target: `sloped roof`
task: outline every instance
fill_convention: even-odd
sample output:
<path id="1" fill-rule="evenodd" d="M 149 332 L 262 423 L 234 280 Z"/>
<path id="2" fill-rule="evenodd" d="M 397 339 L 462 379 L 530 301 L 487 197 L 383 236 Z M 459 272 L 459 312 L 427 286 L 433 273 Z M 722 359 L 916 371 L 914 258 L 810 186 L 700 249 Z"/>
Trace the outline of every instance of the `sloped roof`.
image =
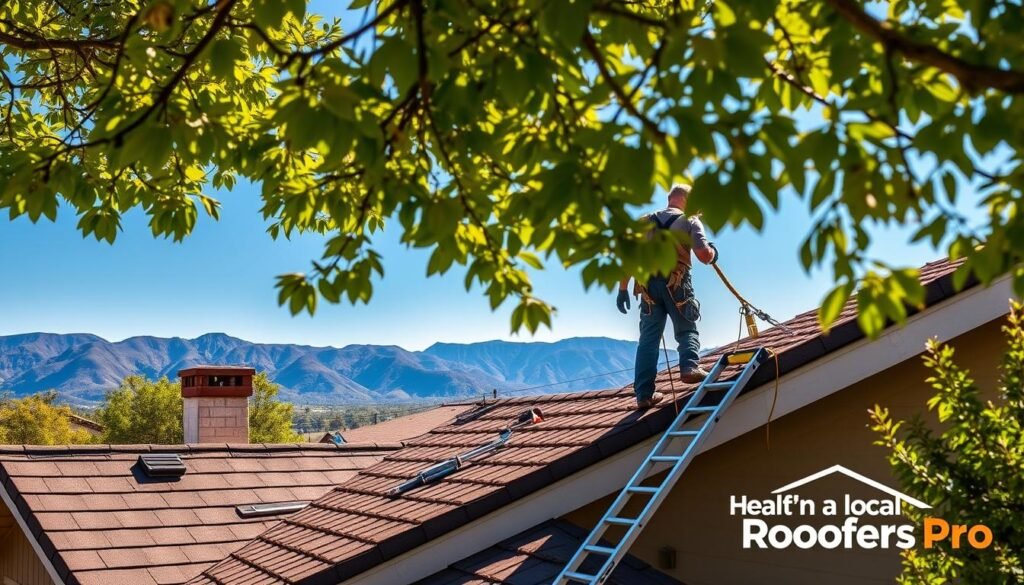
<path id="1" fill-rule="evenodd" d="M 108 585 L 116 583 L 146 584 L 183 583 L 274 525 L 281 517 L 240 518 L 234 509 L 236 505 L 316 499 L 355 475 L 358 470 L 372 465 L 401 445 L 203 445 L 184 446 L 110 445 L 58 447 L 0 446 L 0 480 L 52 565 L 66 583 Z M 135 466 L 139 455 L 156 451 L 180 453 L 187 473 L 178 480 L 157 481 L 147 477 Z"/>
<path id="2" fill-rule="evenodd" d="M 414 585 L 465 585 L 489 583 L 509 583 L 517 585 L 549 585 L 567 563 L 587 535 L 587 531 L 564 520 L 551 520 L 530 529 L 458 562 L 428 578 L 419 581 Z M 626 555 L 615 569 L 607 582 L 610 585 L 680 585 L 679 581 L 659 571 L 632 555 Z M 581 570 L 596 572 L 596 568 L 587 566 L 590 561 L 596 562 L 596 557 L 590 557 Z"/>
<path id="3" fill-rule="evenodd" d="M 450 422 L 459 415 L 475 407 L 475 404 L 456 404 L 452 405 L 442 405 L 422 411 L 395 418 L 372 425 L 361 426 L 354 429 L 341 431 L 342 436 L 346 443 L 387 442 L 400 442 L 424 434 L 435 428 Z"/>
<path id="4" fill-rule="evenodd" d="M 381 463 L 366 469 L 299 512 L 287 518 L 193 580 L 197 584 L 341 582 L 449 532 L 657 434 L 661 433 L 676 416 L 672 401 L 648 411 L 637 412 L 631 387 L 624 389 L 505 399 L 471 422 L 446 424 L 408 442 L 405 448 L 387 455 Z M 851 299 L 827 335 L 819 329 L 816 310 L 801 314 L 784 323 L 794 333 L 790 335 L 777 328 L 767 329 L 757 340 L 741 339 L 736 349 L 766 346 L 777 352 L 780 376 L 864 337 L 856 323 L 856 303 Z M 386 491 L 430 465 L 492 440 L 501 429 L 531 405 L 542 408 L 546 421 L 517 432 L 505 448 L 437 482 L 390 499 Z M 926 303 L 930 305 L 954 295 L 951 276 L 960 263 L 941 261 L 922 266 L 920 276 L 926 287 Z M 761 368 L 748 388 L 752 389 L 775 377 L 774 367 Z M 658 375 L 657 388 L 668 395 L 674 390 L 666 371 Z M 684 398 L 693 387 L 674 382 L 677 400 Z M 708 367 L 729 345 L 701 358 Z"/>

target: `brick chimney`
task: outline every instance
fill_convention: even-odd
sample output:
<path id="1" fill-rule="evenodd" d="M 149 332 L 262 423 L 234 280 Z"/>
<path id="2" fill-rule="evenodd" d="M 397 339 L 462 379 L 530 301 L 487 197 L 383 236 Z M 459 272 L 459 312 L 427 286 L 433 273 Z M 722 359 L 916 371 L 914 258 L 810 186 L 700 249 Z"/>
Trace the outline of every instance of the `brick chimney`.
<path id="1" fill-rule="evenodd" d="M 184 411 L 184 443 L 249 443 L 248 410 L 248 399 L 253 393 L 252 380 L 255 373 L 254 368 L 231 366 L 203 366 L 186 368 L 178 372 L 181 382 Z"/>

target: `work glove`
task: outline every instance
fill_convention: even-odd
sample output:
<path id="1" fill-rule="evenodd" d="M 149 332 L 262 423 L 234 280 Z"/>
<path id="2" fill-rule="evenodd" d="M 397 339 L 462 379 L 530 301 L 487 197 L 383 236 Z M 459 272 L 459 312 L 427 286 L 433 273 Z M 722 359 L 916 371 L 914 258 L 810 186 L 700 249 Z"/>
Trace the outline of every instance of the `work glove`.
<path id="1" fill-rule="evenodd" d="M 710 263 L 712 265 L 716 264 L 719 258 L 719 252 L 717 248 L 713 242 L 708 242 L 708 246 L 713 250 L 713 256 Z"/>
<path id="2" fill-rule="evenodd" d="M 628 291 L 625 289 L 620 289 L 617 296 L 616 305 L 618 309 L 621 313 L 626 314 L 630 308 L 630 303 Z"/>

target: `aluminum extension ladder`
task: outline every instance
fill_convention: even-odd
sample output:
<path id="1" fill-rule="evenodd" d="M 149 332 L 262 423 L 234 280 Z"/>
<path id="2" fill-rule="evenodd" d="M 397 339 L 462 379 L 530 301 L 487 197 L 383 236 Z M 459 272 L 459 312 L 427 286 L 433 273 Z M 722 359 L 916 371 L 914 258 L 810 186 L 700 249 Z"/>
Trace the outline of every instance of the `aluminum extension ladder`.
<path id="1" fill-rule="evenodd" d="M 722 354 L 703 383 L 695 390 L 679 413 L 598 523 L 555 580 L 553 585 L 566 585 L 577 583 L 596 585 L 604 583 L 681 476 L 715 426 L 722 414 L 745 387 L 757 369 L 768 358 L 768 351 L 760 347 L 752 350 Z M 672 465 L 668 472 L 657 486 L 646 486 L 641 483 L 656 465 L 665 463 Z M 634 496 L 648 499 L 641 512 L 637 517 L 619 516 Z M 602 538 L 613 526 L 626 529 L 617 543 L 608 546 L 602 545 Z M 726 381 L 717 381 L 723 371 L 731 365 L 744 365 L 737 378 Z M 596 566 L 600 558 L 605 559 L 594 574 L 583 572 L 582 566 L 590 557 L 596 557 L 590 566 Z M 696 428 L 687 429 L 683 427 L 690 419 L 704 414 L 708 414 Z"/>

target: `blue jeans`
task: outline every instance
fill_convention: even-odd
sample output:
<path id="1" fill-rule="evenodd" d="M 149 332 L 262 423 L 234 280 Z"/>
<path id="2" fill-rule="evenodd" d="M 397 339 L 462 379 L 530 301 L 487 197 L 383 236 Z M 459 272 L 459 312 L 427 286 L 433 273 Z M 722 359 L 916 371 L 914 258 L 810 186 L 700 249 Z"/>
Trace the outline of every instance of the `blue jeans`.
<path id="1" fill-rule="evenodd" d="M 666 324 L 666 317 L 671 318 L 674 336 L 678 346 L 680 369 L 684 371 L 698 365 L 700 343 L 696 320 L 699 316 L 696 306 L 692 306 L 695 300 L 689 273 L 686 273 L 680 286 L 674 291 L 669 291 L 666 279 L 654 276 L 647 282 L 647 290 L 651 303 L 640 301 L 640 336 L 636 354 L 634 388 L 637 400 L 645 400 L 651 397 L 655 389 L 655 379 L 658 367 L 659 346 Z M 679 311 L 675 303 L 688 298 L 692 300 L 683 308 L 689 310 Z"/>

